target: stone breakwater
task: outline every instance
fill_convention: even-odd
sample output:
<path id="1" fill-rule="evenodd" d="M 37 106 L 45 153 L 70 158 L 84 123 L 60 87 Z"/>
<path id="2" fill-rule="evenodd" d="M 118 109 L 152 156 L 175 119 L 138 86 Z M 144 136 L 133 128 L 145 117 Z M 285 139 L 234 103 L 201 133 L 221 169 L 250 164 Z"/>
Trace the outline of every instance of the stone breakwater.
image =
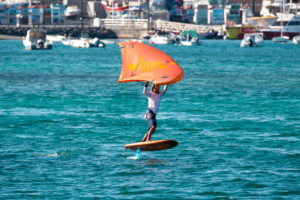
<path id="1" fill-rule="evenodd" d="M 107 29 L 103 27 L 99 28 L 87 28 L 69 27 L 62 28 L 58 27 L 54 27 L 48 28 L 48 27 L 44 29 L 46 29 L 48 35 L 52 35 L 56 34 L 61 35 L 65 35 L 69 37 L 80 37 L 82 31 L 83 32 L 87 32 L 91 38 L 97 37 L 102 39 L 106 38 L 111 39 L 116 39 L 119 37 L 118 36 L 113 30 Z M 21 36 L 26 36 L 27 32 L 27 31 L 32 28 L 20 27 L 21 28 L 13 27 L 0 27 L 0 34 L 6 35 Z"/>

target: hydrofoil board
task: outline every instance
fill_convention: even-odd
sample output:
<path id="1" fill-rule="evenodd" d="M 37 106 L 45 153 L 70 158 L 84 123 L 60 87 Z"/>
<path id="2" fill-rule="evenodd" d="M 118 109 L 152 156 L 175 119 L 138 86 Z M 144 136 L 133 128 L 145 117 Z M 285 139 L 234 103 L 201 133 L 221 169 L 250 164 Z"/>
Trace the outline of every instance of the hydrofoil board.
<path id="1" fill-rule="evenodd" d="M 178 145 L 178 142 L 174 140 L 158 140 L 156 141 L 140 142 L 136 143 L 132 143 L 124 145 L 125 148 L 135 151 L 139 148 L 142 151 L 153 151 L 164 150 L 172 148 Z"/>

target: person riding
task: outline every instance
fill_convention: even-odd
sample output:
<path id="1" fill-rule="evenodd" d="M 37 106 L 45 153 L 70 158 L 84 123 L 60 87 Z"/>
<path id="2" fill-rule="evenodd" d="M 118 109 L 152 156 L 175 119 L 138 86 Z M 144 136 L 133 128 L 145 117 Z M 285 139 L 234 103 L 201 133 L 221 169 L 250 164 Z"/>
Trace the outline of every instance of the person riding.
<path id="1" fill-rule="evenodd" d="M 155 131 L 157 127 L 156 118 L 156 114 L 157 114 L 159 109 L 160 103 L 162 97 L 166 91 L 168 86 L 166 84 L 163 90 L 161 92 L 159 91 L 160 89 L 159 85 L 157 85 L 153 84 L 151 87 L 151 92 L 147 92 L 147 88 L 149 83 L 149 81 L 147 81 L 143 90 L 143 94 L 148 97 L 148 109 L 145 114 L 145 117 L 147 121 L 148 125 L 148 132 L 147 132 L 142 140 L 142 142 L 149 141 L 151 141 L 151 137 Z"/>

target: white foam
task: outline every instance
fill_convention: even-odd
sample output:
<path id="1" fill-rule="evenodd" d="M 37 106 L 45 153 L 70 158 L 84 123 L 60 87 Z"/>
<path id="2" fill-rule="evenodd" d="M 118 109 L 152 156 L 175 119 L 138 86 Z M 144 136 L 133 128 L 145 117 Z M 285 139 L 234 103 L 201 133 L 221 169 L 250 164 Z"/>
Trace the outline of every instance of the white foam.
<path id="1" fill-rule="evenodd" d="M 127 159 L 137 159 L 136 156 L 132 156 L 134 157 L 127 157 Z"/>
<path id="2" fill-rule="evenodd" d="M 56 152 L 52 154 L 47 154 L 47 156 L 53 157 L 57 157 L 58 155 Z"/>

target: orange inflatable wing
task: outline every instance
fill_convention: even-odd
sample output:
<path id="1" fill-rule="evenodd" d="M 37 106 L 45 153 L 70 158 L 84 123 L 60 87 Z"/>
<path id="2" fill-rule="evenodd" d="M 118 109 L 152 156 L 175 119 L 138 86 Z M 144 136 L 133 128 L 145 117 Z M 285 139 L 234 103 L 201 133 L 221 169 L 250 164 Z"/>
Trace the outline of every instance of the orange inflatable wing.
<path id="1" fill-rule="evenodd" d="M 154 83 L 158 85 L 169 85 L 175 83 L 179 81 L 184 77 L 184 73 L 181 67 L 169 56 L 163 52 L 155 48 L 145 44 L 138 42 L 130 41 L 125 42 L 120 42 L 118 43 L 121 49 L 122 55 L 122 69 L 120 77 L 118 83 L 124 82 L 145 81 L 149 81 Z"/>

